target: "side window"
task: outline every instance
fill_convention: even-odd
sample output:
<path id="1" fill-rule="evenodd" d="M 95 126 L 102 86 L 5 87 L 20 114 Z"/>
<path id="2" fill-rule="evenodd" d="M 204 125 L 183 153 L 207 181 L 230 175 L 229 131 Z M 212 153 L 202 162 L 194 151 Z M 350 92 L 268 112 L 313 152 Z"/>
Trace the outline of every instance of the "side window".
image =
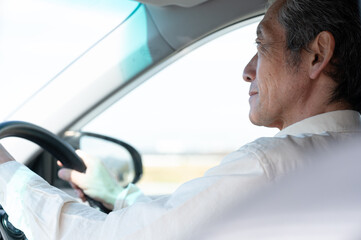
<path id="1" fill-rule="evenodd" d="M 146 194 L 166 194 L 174 191 L 177 186 L 186 181 L 201 176 L 210 168 L 218 164 L 225 155 L 236 150 L 244 144 L 262 136 L 271 136 L 276 133 L 276 129 L 269 129 L 253 126 L 249 121 L 248 115 L 249 109 L 248 99 L 249 83 L 243 82 L 242 75 L 244 67 L 256 52 L 256 48 L 254 42 L 256 29 L 259 18 L 237 28 L 232 25 L 232 30 L 221 36 L 210 41 L 184 56 L 164 69 L 120 100 L 85 126 L 82 130 L 104 134 L 120 139 L 132 145 L 142 154 L 144 167 L 143 177 L 138 184 Z"/>

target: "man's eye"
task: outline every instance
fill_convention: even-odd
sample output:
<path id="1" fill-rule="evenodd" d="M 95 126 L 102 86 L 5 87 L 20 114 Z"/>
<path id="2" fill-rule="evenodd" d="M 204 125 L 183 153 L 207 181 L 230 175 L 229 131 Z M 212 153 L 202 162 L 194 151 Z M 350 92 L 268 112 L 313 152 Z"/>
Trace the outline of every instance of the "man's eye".
<path id="1" fill-rule="evenodd" d="M 257 50 L 261 52 L 267 52 L 267 50 L 265 44 L 264 44 L 257 38 L 255 41 L 256 47 L 257 45 Z"/>
<path id="2" fill-rule="evenodd" d="M 261 44 L 263 43 L 259 40 L 257 39 L 256 38 L 255 43 L 257 47 L 257 48 L 264 49 L 264 44 Z"/>

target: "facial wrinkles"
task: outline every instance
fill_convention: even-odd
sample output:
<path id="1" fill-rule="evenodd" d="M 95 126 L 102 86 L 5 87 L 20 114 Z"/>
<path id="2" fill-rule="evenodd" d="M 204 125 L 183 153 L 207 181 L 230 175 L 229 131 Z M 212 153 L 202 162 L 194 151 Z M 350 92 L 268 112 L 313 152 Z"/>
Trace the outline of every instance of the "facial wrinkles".
<path id="1" fill-rule="evenodd" d="M 293 74 L 286 74 L 285 67 L 285 33 L 282 27 L 278 22 L 277 15 L 278 8 L 275 4 L 269 10 L 266 15 L 257 28 L 257 45 L 258 52 L 255 57 L 256 59 L 256 69 L 255 79 L 251 82 L 250 91 L 257 91 L 258 95 L 253 98 L 251 110 L 253 122 L 259 125 L 282 128 L 284 120 L 283 117 L 284 110 L 287 106 L 287 103 L 290 101 L 289 96 L 284 96 L 284 94 L 291 94 L 286 90 L 292 86 L 288 86 L 289 81 Z"/>
<path id="2" fill-rule="evenodd" d="M 265 119 L 264 119 L 268 114 L 269 95 L 268 91 L 269 87 L 268 88 L 269 80 L 269 76 L 268 76 L 264 74 L 268 74 L 262 69 L 263 65 L 262 58 L 258 57 L 257 60 L 256 78 L 255 80 L 251 82 L 251 91 L 256 91 L 259 93 L 258 94 L 254 100 L 254 105 L 258 108 L 257 112 L 263 113 L 258 116 L 260 121 L 259 123 L 263 123 Z"/>
<path id="3" fill-rule="evenodd" d="M 271 59 L 272 61 L 275 57 L 279 57 L 281 52 L 282 54 L 283 52 L 285 42 L 283 38 L 282 37 L 282 32 L 278 30 L 280 29 L 275 28 L 274 24 L 270 24 L 269 20 L 265 20 L 260 23 L 258 27 L 257 34 L 257 40 L 256 38 L 257 45 L 258 55 L 268 57 L 270 61 Z"/>
<path id="4" fill-rule="evenodd" d="M 260 116 L 262 125 L 281 127 L 282 125 L 282 119 L 277 119 L 282 114 L 282 101 L 278 96 L 282 94 L 279 90 L 283 89 L 281 85 L 284 79 L 278 79 L 283 75 L 278 73 L 283 72 L 283 66 L 281 68 L 280 64 L 283 65 L 284 60 L 284 44 L 283 37 L 284 35 L 281 28 L 274 23 L 277 19 L 268 15 L 260 24 L 257 30 L 258 41 L 261 43 L 258 47 L 258 56 L 257 75 L 259 91 L 259 97 L 258 101 L 260 109 L 259 109 L 262 114 Z"/>
<path id="5" fill-rule="evenodd" d="M 263 80 L 263 84 L 260 86 L 261 90 L 260 90 L 262 98 L 263 108 L 262 110 L 264 114 L 263 115 L 264 119 L 262 120 L 268 123 L 266 124 L 271 124 L 276 116 L 279 116 L 279 111 L 280 113 L 278 106 L 281 106 L 281 103 L 277 101 L 279 100 L 278 96 L 283 94 L 279 92 L 280 87 L 278 86 L 281 81 L 280 80 L 282 79 L 277 79 L 277 76 L 272 72 L 267 72 Z"/>

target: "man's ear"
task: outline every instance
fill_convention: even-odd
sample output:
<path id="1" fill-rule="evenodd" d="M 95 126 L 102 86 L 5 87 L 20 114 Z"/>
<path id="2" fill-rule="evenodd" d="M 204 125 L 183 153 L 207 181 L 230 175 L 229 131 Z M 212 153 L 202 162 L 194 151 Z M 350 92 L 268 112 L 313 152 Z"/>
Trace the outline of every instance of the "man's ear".
<path id="1" fill-rule="evenodd" d="M 335 45 L 335 40 L 333 36 L 330 32 L 326 31 L 322 31 L 324 32 L 319 33 L 315 40 L 311 43 L 309 47 L 311 51 L 311 61 L 309 71 L 309 76 L 311 79 L 315 79 L 319 77 L 321 73 L 325 70 L 330 61 L 333 56 Z"/>

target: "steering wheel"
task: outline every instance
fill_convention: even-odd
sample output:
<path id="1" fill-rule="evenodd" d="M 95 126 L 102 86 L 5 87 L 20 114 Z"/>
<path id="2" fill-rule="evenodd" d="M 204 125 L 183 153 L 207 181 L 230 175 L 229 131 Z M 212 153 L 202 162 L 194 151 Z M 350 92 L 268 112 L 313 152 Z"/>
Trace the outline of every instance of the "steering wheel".
<path id="1" fill-rule="evenodd" d="M 76 170 L 80 172 L 86 172 L 86 167 L 82 160 L 78 156 L 72 146 L 54 134 L 45 129 L 33 124 L 25 122 L 17 121 L 8 121 L 0 124 L 0 139 L 8 137 L 17 137 L 26 139 L 38 145 L 48 152 L 62 163 L 64 167 Z M 96 201 L 88 196 L 86 198 L 90 205 L 97 208 L 106 213 L 111 212 L 100 203 L 101 202 Z M 1 240 L 1 233 L 0 238 Z"/>

